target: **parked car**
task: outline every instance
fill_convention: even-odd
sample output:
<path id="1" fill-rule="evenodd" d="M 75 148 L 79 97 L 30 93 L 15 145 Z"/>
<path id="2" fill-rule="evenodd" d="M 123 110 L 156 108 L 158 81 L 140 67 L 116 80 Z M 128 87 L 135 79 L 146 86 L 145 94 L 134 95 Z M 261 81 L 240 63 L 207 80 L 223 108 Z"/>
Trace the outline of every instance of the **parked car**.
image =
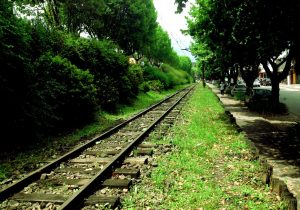
<path id="1" fill-rule="evenodd" d="M 253 87 L 260 87 L 260 83 L 259 79 L 255 79 L 255 81 L 253 83 Z"/>
<path id="2" fill-rule="evenodd" d="M 246 85 L 242 83 L 238 83 L 240 84 L 237 84 L 233 87 L 231 91 L 231 95 L 233 96 L 237 93 L 245 93 L 246 91 Z"/>
<path id="3" fill-rule="evenodd" d="M 252 92 L 250 94 L 245 97 L 245 103 L 250 103 L 265 102 L 270 101 L 272 96 L 271 90 L 260 88 L 253 88 Z"/>
<path id="4" fill-rule="evenodd" d="M 271 84 L 271 82 L 270 78 L 263 78 L 261 82 L 261 85 L 268 86 L 272 85 Z"/>

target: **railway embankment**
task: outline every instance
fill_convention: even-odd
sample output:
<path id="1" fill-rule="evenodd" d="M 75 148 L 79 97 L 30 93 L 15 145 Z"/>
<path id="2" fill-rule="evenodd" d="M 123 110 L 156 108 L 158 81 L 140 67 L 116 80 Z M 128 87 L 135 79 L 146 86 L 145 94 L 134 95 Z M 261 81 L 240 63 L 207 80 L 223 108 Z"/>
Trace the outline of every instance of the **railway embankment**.
<path id="1" fill-rule="evenodd" d="M 118 125 L 88 141 L 84 144 L 78 147 L 31 173 L 26 175 L 23 179 L 11 183 L 0 192 L 0 209 L 45 209 L 50 209 L 46 207 L 51 205 L 51 209 L 105 209 L 109 206 L 114 208 L 118 207 L 121 194 L 127 192 L 129 187 L 134 183 L 139 176 L 142 166 L 148 163 L 152 152 L 152 145 L 144 142 L 145 138 L 157 129 L 161 124 L 167 127 L 173 124 L 173 121 L 180 111 L 189 93 L 193 90 L 194 86 L 190 86 L 181 90 L 135 115 Z"/>

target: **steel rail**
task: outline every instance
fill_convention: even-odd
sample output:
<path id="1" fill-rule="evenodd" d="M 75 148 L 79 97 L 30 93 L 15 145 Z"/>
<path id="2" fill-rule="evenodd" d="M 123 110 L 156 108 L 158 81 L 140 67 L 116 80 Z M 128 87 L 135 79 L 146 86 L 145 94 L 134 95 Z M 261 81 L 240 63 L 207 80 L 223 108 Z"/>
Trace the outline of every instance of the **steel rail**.
<path id="1" fill-rule="evenodd" d="M 89 147 L 93 145 L 98 141 L 108 137 L 129 123 L 146 113 L 150 111 L 181 92 L 189 88 L 189 87 L 183 89 L 178 91 L 162 100 L 161 101 L 138 113 L 129 119 L 124 122 L 121 123 L 107 131 L 95 137 L 91 140 L 83 145 L 79 146 L 62 156 L 40 168 L 30 173 L 25 177 L 18 181 L 14 183 L 13 183 L 0 191 L 0 201 L 2 201 L 8 198 L 14 194 L 20 191 L 26 186 L 35 181 L 38 180 L 43 173 L 46 173 L 59 166 L 59 164 L 68 160 L 76 156 L 83 151 Z"/>
<path id="2" fill-rule="evenodd" d="M 82 204 L 84 199 L 94 191 L 96 186 L 100 186 L 102 182 L 103 182 L 105 177 L 111 175 L 112 171 L 115 166 L 120 164 L 136 145 L 153 130 L 156 125 L 177 106 L 180 101 L 196 86 L 193 86 L 165 112 L 142 133 L 137 137 L 129 144 L 124 148 L 123 148 L 119 154 L 114 157 L 110 163 L 106 164 L 104 168 L 99 172 L 84 186 L 58 208 L 61 210 L 72 210 L 80 208 Z"/>

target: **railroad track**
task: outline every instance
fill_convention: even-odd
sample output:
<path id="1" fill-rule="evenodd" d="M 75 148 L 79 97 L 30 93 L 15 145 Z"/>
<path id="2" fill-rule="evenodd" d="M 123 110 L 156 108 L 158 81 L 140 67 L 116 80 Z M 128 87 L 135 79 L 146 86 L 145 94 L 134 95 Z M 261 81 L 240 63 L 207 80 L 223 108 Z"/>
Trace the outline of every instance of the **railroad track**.
<path id="1" fill-rule="evenodd" d="M 133 181 L 138 178 L 140 171 L 139 167 L 147 162 L 149 157 L 152 153 L 155 145 L 148 142 L 143 142 L 148 135 L 155 130 L 162 135 L 162 131 L 169 127 L 173 122 L 180 110 L 181 106 L 185 103 L 186 97 L 195 86 L 184 89 L 145 110 L 126 121 L 120 124 L 106 132 L 94 138 L 85 144 L 78 147 L 52 162 L 33 172 L 21 180 L 14 183 L 0 191 L 0 209 L 73 209 L 100 209 L 108 206 L 114 208 L 119 204 L 120 194 L 126 193 Z"/>

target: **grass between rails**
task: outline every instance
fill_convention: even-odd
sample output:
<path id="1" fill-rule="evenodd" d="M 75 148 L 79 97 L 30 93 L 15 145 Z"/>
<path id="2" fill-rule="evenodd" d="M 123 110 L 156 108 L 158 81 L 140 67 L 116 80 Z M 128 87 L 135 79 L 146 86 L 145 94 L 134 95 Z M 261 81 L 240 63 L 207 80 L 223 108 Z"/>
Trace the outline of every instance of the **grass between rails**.
<path id="1" fill-rule="evenodd" d="M 189 102 L 184 108 L 182 119 L 179 120 L 171 130 L 171 133 L 166 137 L 157 141 L 157 143 L 172 143 L 176 145 L 174 151 L 158 158 L 158 167 L 152 172 L 151 177 L 145 179 L 139 184 L 133 187 L 128 196 L 124 198 L 123 209 L 224 209 L 286 209 L 286 204 L 279 200 L 277 196 L 271 193 L 261 180 L 262 173 L 262 169 L 258 161 L 253 159 L 250 146 L 248 145 L 243 133 L 238 133 L 235 126 L 230 123 L 228 117 L 224 114 L 224 110 L 215 95 L 208 89 L 204 89 L 198 86 L 195 91 Z"/>
<path id="2" fill-rule="evenodd" d="M 0 182 L 8 178 L 18 178 L 21 174 L 35 169 L 41 166 L 40 163 L 47 160 L 56 158 L 60 155 L 64 154 L 68 149 L 73 147 L 85 139 L 89 139 L 115 124 L 119 121 L 124 119 L 146 108 L 152 104 L 161 100 L 167 96 L 175 92 L 184 86 L 180 86 L 172 90 L 164 91 L 160 93 L 151 91 L 150 92 L 138 95 L 137 99 L 130 105 L 125 106 L 125 105 L 119 107 L 116 113 L 99 112 L 96 121 L 82 128 L 75 130 L 68 134 L 63 134 L 57 137 L 45 138 L 34 145 L 28 147 L 26 150 L 9 152 L 4 154 L 3 152 L 0 156 Z"/>

